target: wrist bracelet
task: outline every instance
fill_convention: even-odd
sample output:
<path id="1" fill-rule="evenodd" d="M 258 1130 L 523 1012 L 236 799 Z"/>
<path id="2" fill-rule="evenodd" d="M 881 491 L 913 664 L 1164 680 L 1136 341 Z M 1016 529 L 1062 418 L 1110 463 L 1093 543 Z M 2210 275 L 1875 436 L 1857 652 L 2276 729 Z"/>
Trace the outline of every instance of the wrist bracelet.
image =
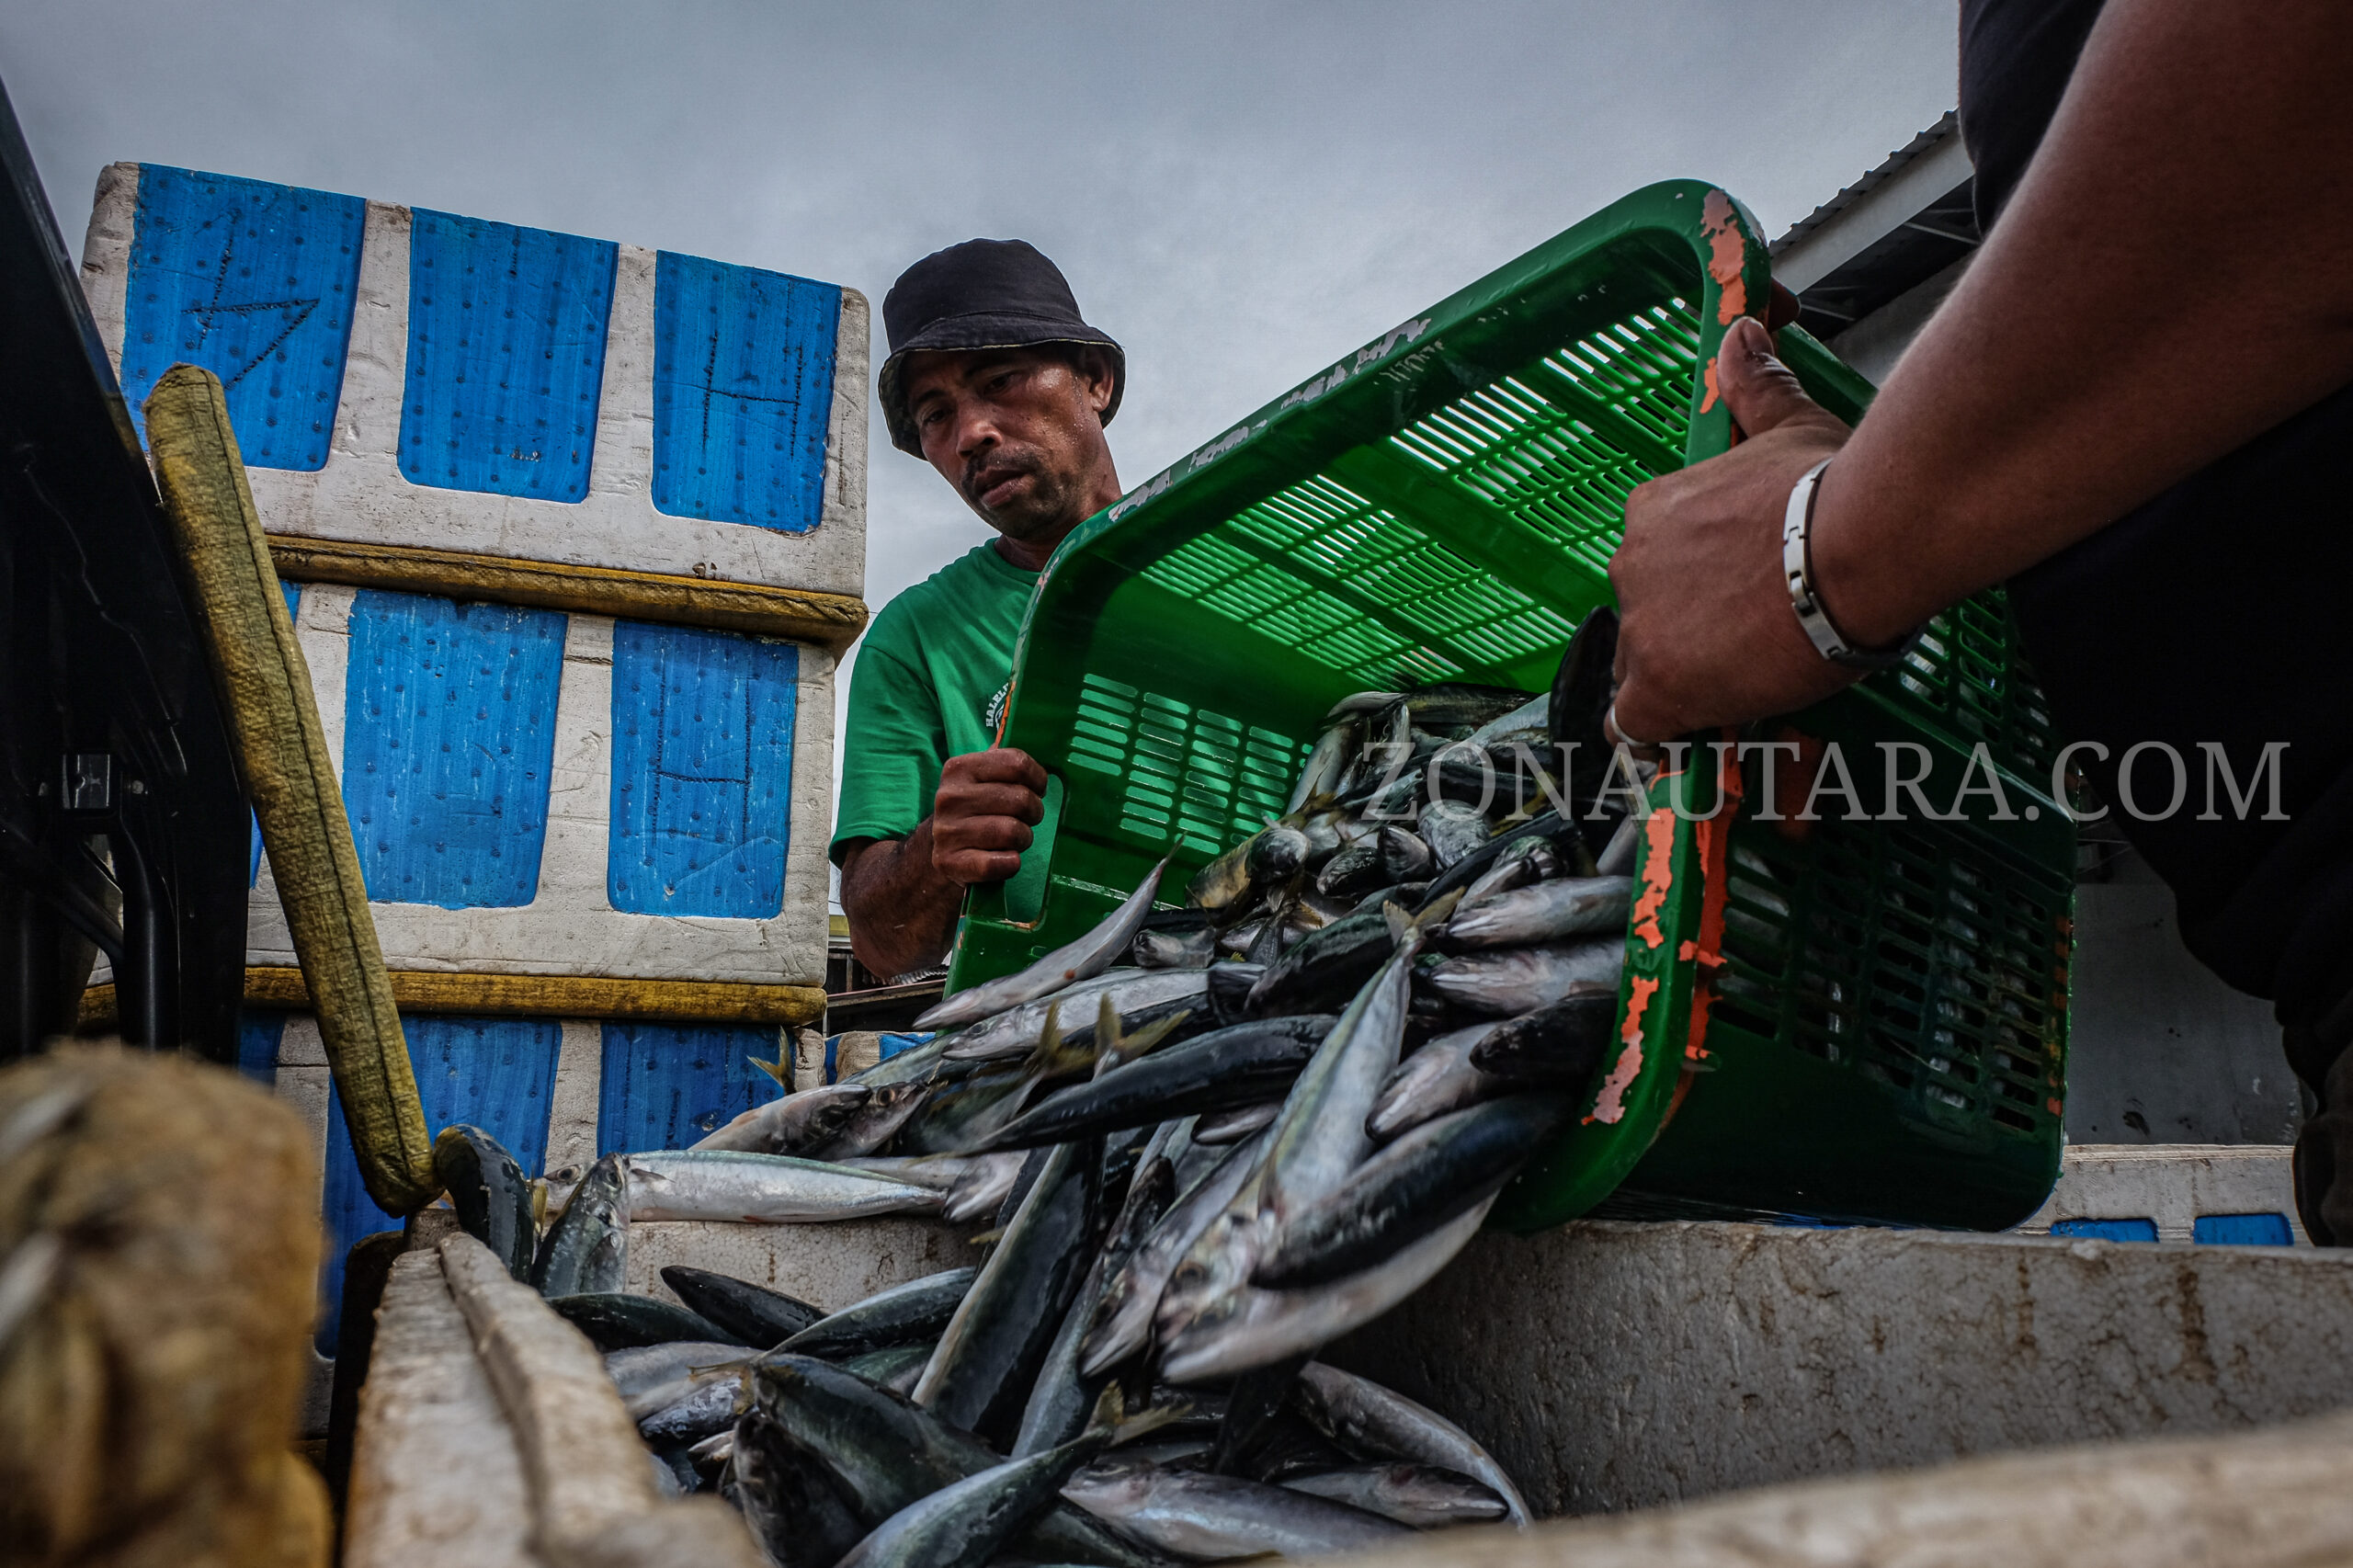
<path id="1" fill-rule="evenodd" d="M 1844 666 L 1866 670 L 1886 669 L 1902 662 L 1919 631 L 1916 627 L 1886 649 L 1871 650 L 1856 647 L 1831 621 L 1812 580 L 1810 540 L 1811 528 L 1820 478 L 1831 460 L 1826 458 L 1805 472 L 1791 489 L 1785 513 L 1782 543 L 1782 564 L 1795 614 L 1808 639 L 1825 660 Z"/>

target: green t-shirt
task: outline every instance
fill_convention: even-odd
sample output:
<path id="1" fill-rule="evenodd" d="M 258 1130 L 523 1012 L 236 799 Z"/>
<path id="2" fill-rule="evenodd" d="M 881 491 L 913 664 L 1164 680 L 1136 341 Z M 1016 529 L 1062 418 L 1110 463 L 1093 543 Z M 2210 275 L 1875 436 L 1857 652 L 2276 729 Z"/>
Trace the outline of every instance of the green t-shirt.
<path id="1" fill-rule="evenodd" d="M 876 618 L 860 646 L 851 683 L 837 817 L 831 852 L 837 865 L 849 840 L 905 837 L 930 813 L 945 760 L 993 746 L 1003 715 L 1018 629 L 1039 575 L 1010 564 L 985 542 L 894 598 Z"/>

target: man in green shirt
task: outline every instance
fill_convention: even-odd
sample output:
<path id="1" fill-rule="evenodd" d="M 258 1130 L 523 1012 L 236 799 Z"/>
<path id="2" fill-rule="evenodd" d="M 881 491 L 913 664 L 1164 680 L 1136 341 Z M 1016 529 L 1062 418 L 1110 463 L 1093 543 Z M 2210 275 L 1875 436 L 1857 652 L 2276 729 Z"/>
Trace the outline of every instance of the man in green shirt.
<path id="1" fill-rule="evenodd" d="M 995 745 L 1008 694 L 1015 639 L 1039 574 L 1063 537 L 1122 493 L 1103 429 L 1117 411 L 1124 384 L 1124 355 L 1115 341 L 1084 323 L 1065 279 L 1051 261 L 1025 242 L 972 240 L 925 257 L 902 275 L 882 303 L 891 352 L 879 375 L 879 395 L 894 446 L 930 463 L 998 535 L 892 600 L 867 631 L 852 679 L 833 859 L 841 868 L 841 898 L 858 960 L 876 973 L 893 976 L 942 961 L 950 945 L 967 886 L 1010 880 L 1042 816 L 1046 772 L 1025 753 Z"/>

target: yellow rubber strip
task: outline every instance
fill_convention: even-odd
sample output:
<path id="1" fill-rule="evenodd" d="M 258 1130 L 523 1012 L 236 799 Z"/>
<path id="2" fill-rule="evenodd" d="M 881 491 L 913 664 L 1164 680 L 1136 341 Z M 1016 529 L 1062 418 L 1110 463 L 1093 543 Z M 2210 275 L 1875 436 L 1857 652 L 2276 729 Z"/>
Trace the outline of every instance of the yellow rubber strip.
<path id="1" fill-rule="evenodd" d="M 412 547 L 270 535 L 267 542 L 278 572 L 286 579 L 398 590 L 715 629 L 815 643 L 838 654 L 861 633 L 869 616 L 865 602 L 850 596 L 616 569 L 545 562 Z"/>
<path id="2" fill-rule="evenodd" d="M 163 502 L 201 608 L 205 635 L 299 961 L 315 1002 L 321 1034 L 367 1190 L 380 1207 L 394 1216 L 415 1212 L 438 1194 L 432 1147 L 337 781 L 314 702 L 312 686 L 258 518 L 218 379 L 202 369 L 179 363 L 163 374 L 146 405 L 147 426 Z"/>
<path id="3" fill-rule="evenodd" d="M 402 1015 L 445 1014 L 597 1019 L 627 1019 L 689 1023 L 801 1026 L 816 1022 L 826 1007 L 826 994 L 817 986 L 568 976 L 540 976 L 395 970 L 388 972 L 394 1002 Z M 255 965 L 246 969 L 243 1000 L 248 1006 L 311 1012 L 314 1006 L 299 968 Z M 86 990 L 77 1028 L 85 1031 L 111 1028 L 118 1021 L 115 986 L 104 983 Z"/>

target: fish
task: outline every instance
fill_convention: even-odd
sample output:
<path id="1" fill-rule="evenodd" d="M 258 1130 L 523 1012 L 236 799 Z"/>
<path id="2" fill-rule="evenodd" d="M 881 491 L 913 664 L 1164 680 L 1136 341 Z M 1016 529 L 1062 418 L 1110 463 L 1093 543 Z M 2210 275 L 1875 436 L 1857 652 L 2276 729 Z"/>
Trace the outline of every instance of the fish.
<path id="1" fill-rule="evenodd" d="M 1493 835 L 1486 818 L 1479 810 L 1457 801 L 1442 800 L 1424 807 L 1415 823 L 1421 838 L 1428 846 L 1438 869 L 1449 869 L 1484 844 Z"/>
<path id="2" fill-rule="evenodd" d="M 948 1193 L 942 1217 L 951 1224 L 965 1224 L 997 1210 L 1013 1189 L 1021 1171 L 1024 1157 L 1019 1151 L 972 1157 L 969 1170 Z"/>
<path id="3" fill-rule="evenodd" d="M 1218 1112 L 1203 1118 L 1195 1131 L 1194 1142 L 1204 1146 L 1219 1146 L 1235 1143 L 1270 1125 L 1281 1108 L 1279 1100 L 1270 1098 L 1257 1103 Z"/>
<path id="4" fill-rule="evenodd" d="M 548 1303 L 605 1351 L 678 1341 L 746 1343 L 681 1305 L 657 1299 L 623 1292 L 574 1293 L 550 1299 Z"/>
<path id="5" fill-rule="evenodd" d="M 1512 1523 L 1526 1528 L 1532 1517 L 1517 1485 L 1492 1455 L 1456 1425 L 1418 1403 L 1379 1384 L 1321 1361 L 1312 1361 L 1302 1368 L 1294 1388 L 1297 1403 L 1311 1421 L 1346 1448 L 1446 1470 L 1467 1476 L 1495 1492 L 1504 1502 Z"/>
<path id="6" fill-rule="evenodd" d="M 1409 972 L 1419 946 L 1420 931 L 1398 916 L 1395 949 L 1379 972 L 1361 988 L 1299 1077 L 1267 1133 L 1262 1167 L 1238 1191 L 1231 1207 L 1204 1228 L 1165 1289 L 1154 1319 L 1154 1335 L 1173 1354 L 1183 1341 L 1198 1345 L 1216 1336 L 1216 1326 L 1244 1309 L 1259 1248 L 1294 1210 L 1307 1208 L 1338 1187 L 1374 1148 L 1363 1127 L 1381 1085 L 1397 1064 L 1410 996 Z M 1279 1358 L 1271 1356 L 1228 1368 L 1237 1372 Z M 1316 1346 L 1287 1346 L 1280 1354 Z"/>
<path id="7" fill-rule="evenodd" d="M 659 1270 L 664 1282 L 687 1307 L 752 1346 L 775 1346 L 824 1319 L 823 1310 L 799 1299 L 722 1274 L 674 1264 Z"/>
<path id="8" fill-rule="evenodd" d="M 1460 1473 L 1433 1466 L 1404 1463 L 1358 1465 L 1293 1477 L 1280 1483 L 1291 1489 L 1380 1515 L 1418 1530 L 1495 1521 L 1506 1517 L 1510 1510 L 1495 1490 Z"/>
<path id="9" fill-rule="evenodd" d="M 841 1080 L 847 1084 L 874 1088 L 926 1081 L 940 1068 L 949 1042 L 947 1037 L 938 1036 L 900 1051 Z"/>
<path id="10" fill-rule="evenodd" d="M 1262 887 L 1287 881 L 1301 870 L 1310 848 L 1309 837 L 1301 828 L 1279 822 L 1252 837 L 1245 863 L 1252 881 Z"/>
<path id="11" fill-rule="evenodd" d="M 789 1094 L 745 1111 L 690 1146 L 693 1150 L 720 1150 L 779 1154 L 807 1155 L 833 1141 L 875 1092 L 864 1085 L 835 1084 Z"/>
<path id="12" fill-rule="evenodd" d="M 1146 969 L 1199 969 L 1207 967 L 1215 955 L 1217 930 L 1205 912 L 1189 909 L 1179 911 L 1157 912 L 1148 917 L 1131 943 L 1130 957 L 1136 967 Z"/>
<path id="13" fill-rule="evenodd" d="M 1506 737 L 1516 735 L 1524 731 L 1544 731 L 1550 705 L 1549 694 L 1529 698 L 1518 707 L 1481 725 L 1463 737 L 1463 744 L 1483 748 L 1491 747 Z"/>
<path id="14" fill-rule="evenodd" d="M 1051 1095 L 995 1133 L 977 1153 L 1033 1146 L 1279 1098 L 1336 1020 L 1329 1015 L 1308 1015 L 1250 1021 L 1198 1036 Z"/>
<path id="15" fill-rule="evenodd" d="M 1323 1498 L 1237 1477 L 1137 1462 L 1116 1456 L 1079 1470 L 1061 1491 L 1063 1496 L 1153 1549 L 1199 1562 L 1280 1553 L 1284 1557 L 1316 1557 L 1374 1548 L 1402 1539 L 1411 1532 L 1392 1520 Z"/>
<path id="16" fill-rule="evenodd" d="M 1016 1534 L 1059 1501 L 1062 1487 L 1074 1471 L 1102 1449 L 1109 1436 L 1108 1431 L 1092 1433 L 1041 1452 L 1009 1459 L 942 1487 L 893 1514 L 842 1558 L 838 1568 L 983 1568 Z"/>
<path id="17" fill-rule="evenodd" d="M 1243 1006 L 1254 1017 L 1334 1011 L 1346 1005 L 1391 956 L 1396 942 L 1388 920 L 1378 909 L 1348 915 L 1309 935 L 1264 972 L 1250 988 Z"/>
<path id="18" fill-rule="evenodd" d="M 1392 1256 L 1376 1267 L 1325 1285 L 1298 1290 L 1271 1290 L 1249 1285 L 1235 1290 L 1228 1309 L 1215 1316 L 1199 1315 L 1172 1335 L 1163 1348 L 1162 1376 L 1174 1385 L 1215 1381 L 1327 1344 L 1381 1315 L 1414 1292 L 1448 1264 L 1476 1232 L 1495 1199 L 1491 1196 L 1461 1216 Z"/>
<path id="19" fill-rule="evenodd" d="M 1248 869 L 1248 858 L 1256 835 L 1215 857 L 1188 881 L 1186 892 L 1186 907 L 1189 910 L 1227 911 L 1244 903 L 1254 890 Z"/>
<path id="20" fill-rule="evenodd" d="M 923 1081 L 914 1081 L 877 1085 L 855 1085 L 868 1090 L 866 1102 L 849 1113 L 830 1139 L 815 1142 L 802 1152 L 803 1156 L 831 1163 L 866 1156 L 890 1142 L 923 1105 L 930 1086 Z"/>
<path id="21" fill-rule="evenodd" d="M 1412 906 L 1417 915 L 1448 893 L 1470 888 L 1515 844 L 1529 838 L 1554 844 L 1576 842 L 1576 824 L 1563 818 L 1557 812 L 1548 811 L 1496 835 L 1430 880 L 1418 904 Z"/>
<path id="22" fill-rule="evenodd" d="M 1010 1452 L 1016 1458 L 1036 1453 L 1080 1435 L 1108 1381 L 1084 1374 L 1079 1368 L 1079 1348 L 1110 1279 L 1124 1266 L 1165 1212 L 1175 1195 L 1175 1168 L 1162 1153 L 1175 1132 L 1173 1121 L 1157 1130 L 1140 1162 L 1122 1205 L 1060 1324 L 1029 1396 Z"/>
<path id="23" fill-rule="evenodd" d="M 1339 795 L 1346 775 L 1362 745 L 1363 726 L 1347 716 L 1331 725 L 1319 739 L 1301 770 L 1284 811 L 1286 818 L 1304 811 L 1317 797 Z"/>
<path id="24" fill-rule="evenodd" d="M 754 1538 L 775 1568 L 832 1568 L 867 1532 L 829 1468 L 773 1419 L 754 1410 L 738 1419 L 722 1493 L 744 1515 Z"/>
<path id="25" fill-rule="evenodd" d="M 937 1342 L 933 1340 L 915 1345 L 889 1347 L 842 1359 L 844 1369 L 901 1394 L 909 1394 L 929 1359 Z"/>
<path id="26" fill-rule="evenodd" d="M 961 1032 L 950 1041 L 947 1059 L 960 1062 L 1025 1059 L 1041 1045 L 1051 1021 L 1068 1049 L 1093 1051 L 1101 998 L 1109 997 L 1125 1029 L 1136 1029 L 1177 1011 L 1204 1008 L 1210 983 L 1207 970 L 1116 970 L 1094 981 L 1009 1010 Z"/>
<path id="27" fill-rule="evenodd" d="M 1472 1047 L 1469 1060 L 1473 1069 L 1517 1086 L 1539 1085 L 1582 1091 L 1617 1043 L 1618 996 L 1615 983 L 1599 983 L 1502 1025 L 1485 1034 Z"/>
<path id="28" fill-rule="evenodd" d="M 1495 893 L 1466 910 L 1460 904 L 1442 930 L 1433 935 L 1433 945 L 1448 951 L 1556 943 L 1574 937 L 1624 930 L 1631 906 L 1631 881 L 1624 877 L 1558 879 Z"/>
<path id="29" fill-rule="evenodd" d="M 436 1177 L 444 1185 L 461 1229 L 489 1248 L 518 1281 L 529 1282 L 538 1236 L 530 1183 L 506 1147 L 479 1127 L 461 1123 L 447 1126 L 434 1138 L 433 1157 Z"/>
<path id="30" fill-rule="evenodd" d="M 1232 1148 L 1179 1195 L 1108 1287 L 1081 1346 L 1080 1368 L 1088 1376 L 1103 1375 L 1145 1349 L 1150 1344 L 1154 1320 L 1165 1285 L 1199 1234 L 1233 1199 L 1254 1172 L 1267 1134 L 1261 1133 Z"/>
<path id="31" fill-rule="evenodd" d="M 945 1270 L 892 1286 L 818 1321 L 777 1346 L 782 1352 L 823 1358 L 843 1359 L 868 1353 L 933 1341 L 945 1329 L 979 1271 L 975 1266 Z"/>
<path id="32" fill-rule="evenodd" d="M 1163 858 L 1118 908 L 1078 939 L 1051 952 L 1022 970 L 961 992 L 918 1017 L 914 1027 L 919 1029 L 946 1029 L 964 1026 L 1054 993 L 1103 971 L 1126 951 L 1152 907 L 1153 898 L 1168 861 Z"/>
<path id="33" fill-rule="evenodd" d="M 1101 1198 L 1102 1145 L 1093 1140 L 1056 1145 L 948 1324 L 912 1396 L 950 1424 L 998 1443 L 1013 1437 L 1039 1369 L 1088 1267 Z"/>
<path id="34" fill-rule="evenodd" d="M 679 1398 L 638 1419 L 640 1437 L 652 1446 L 689 1446 L 735 1426 L 744 1377 L 740 1369 L 697 1383 L 687 1390 Z"/>
<path id="35" fill-rule="evenodd" d="M 752 1408 L 772 1418 L 836 1481 L 867 1531 L 925 1495 L 1001 1461 L 1002 1456 L 968 1432 L 952 1427 L 919 1404 L 821 1360 L 778 1352 L 765 1358 L 751 1375 Z M 1013 1539 L 1012 1552 L 1036 1562 L 1093 1562 L 1109 1568 L 1165 1568 L 1165 1559 L 1139 1546 L 1073 1506 L 1055 1506 Z"/>
<path id="36" fill-rule="evenodd" d="M 1491 1016 L 1519 1016 L 1575 994 L 1582 986 L 1616 985 L 1624 961 L 1624 942 L 1613 938 L 1581 943 L 1482 950 L 1449 958 L 1421 972 L 1416 982 L 1454 1006 Z"/>
<path id="37" fill-rule="evenodd" d="M 1325 861 L 1316 879 L 1316 890 L 1328 898 L 1352 899 L 1381 886 L 1410 881 L 1427 874 L 1435 864 L 1430 847 L 1419 835 L 1396 826 L 1385 826 L 1373 840 L 1344 847 Z"/>
<path id="38" fill-rule="evenodd" d="M 1404 1059 L 1381 1088 L 1365 1125 L 1368 1137 L 1381 1144 L 1439 1115 L 1496 1097 L 1511 1090 L 1510 1081 L 1478 1068 L 1470 1058 L 1474 1046 L 1502 1024 L 1490 1019 L 1438 1036 Z"/>
<path id="39" fill-rule="evenodd" d="M 1417 688 L 1405 696 L 1404 709 L 1416 723 L 1427 729 L 1472 733 L 1476 727 L 1519 712 L 1529 702 L 1530 694 L 1516 689 L 1467 683 L 1441 682 Z"/>
<path id="40" fill-rule="evenodd" d="M 1248 995 L 1265 971 L 1263 967 L 1246 963 L 1221 963 L 1213 966 L 1206 971 L 1208 979 L 1207 994 L 1212 1023 L 1218 1028 L 1246 1021 Z"/>
<path id="41" fill-rule="evenodd" d="M 599 1158 L 574 1188 L 560 1215 L 540 1242 L 529 1273 L 529 1281 L 545 1296 L 618 1291 L 624 1283 L 631 1212 L 627 1172 L 622 1155 L 609 1153 Z"/>
<path id="42" fill-rule="evenodd" d="M 1470 910 L 1488 898 L 1559 874 L 1559 860 L 1548 842 L 1539 836 L 1512 839 L 1480 876 L 1467 886 L 1457 906 L 1458 915 Z"/>
<path id="43" fill-rule="evenodd" d="M 1213 1444 L 1206 1461 L 1206 1468 L 1220 1474 L 1248 1474 L 1248 1466 L 1283 1413 L 1290 1386 L 1308 1355 L 1302 1355 L 1249 1370 L 1236 1379 L 1228 1392 Z"/>
<path id="44" fill-rule="evenodd" d="M 616 1349 L 604 1355 L 605 1369 L 624 1400 L 685 1379 L 696 1371 L 736 1364 L 746 1357 L 747 1346 L 715 1341 L 666 1341 L 656 1344 Z"/>
<path id="45" fill-rule="evenodd" d="M 706 1220 L 767 1223 L 826 1221 L 899 1213 L 937 1214 L 942 1207 L 941 1194 L 926 1187 L 891 1181 L 857 1169 L 785 1156 L 716 1151 L 670 1151 L 628 1155 L 632 1218 L 645 1221 Z"/>
<path id="46" fill-rule="evenodd" d="M 1540 1094 L 1516 1094 L 1438 1117 L 1402 1134 L 1352 1171 L 1344 1183 L 1314 1202 L 1283 1214 L 1275 1240 L 1260 1256 L 1251 1278 L 1259 1286 L 1286 1290 L 1324 1284 L 1367 1270 L 1493 1195 L 1560 1124 L 1567 1109 L 1565 1096 Z"/>

